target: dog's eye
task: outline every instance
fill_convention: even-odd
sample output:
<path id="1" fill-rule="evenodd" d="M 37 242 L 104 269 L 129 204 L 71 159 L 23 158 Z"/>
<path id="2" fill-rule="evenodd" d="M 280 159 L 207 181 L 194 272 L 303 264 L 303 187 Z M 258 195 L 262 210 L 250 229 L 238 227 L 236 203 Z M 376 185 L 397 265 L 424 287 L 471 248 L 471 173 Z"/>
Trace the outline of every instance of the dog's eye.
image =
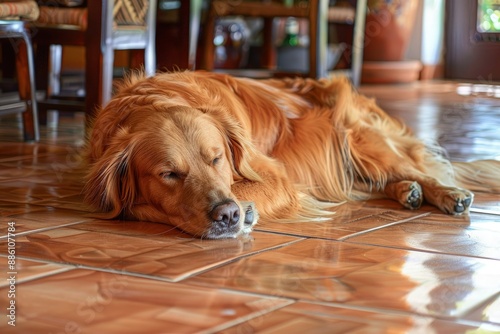
<path id="1" fill-rule="evenodd" d="M 178 177 L 178 176 L 175 172 L 169 171 L 168 172 L 164 172 L 160 173 L 160 176 L 166 179 L 177 179 Z"/>
<path id="2" fill-rule="evenodd" d="M 212 165 L 216 165 L 220 162 L 221 158 L 220 156 L 215 158 L 214 158 L 212 162 Z"/>

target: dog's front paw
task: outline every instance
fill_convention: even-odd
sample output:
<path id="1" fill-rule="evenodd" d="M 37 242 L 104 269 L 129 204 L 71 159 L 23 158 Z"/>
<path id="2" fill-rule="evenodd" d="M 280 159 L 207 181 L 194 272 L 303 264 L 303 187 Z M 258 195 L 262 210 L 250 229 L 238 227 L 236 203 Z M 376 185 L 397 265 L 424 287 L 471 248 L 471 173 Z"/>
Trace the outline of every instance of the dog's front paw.
<path id="1" fill-rule="evenodd" d="M 240 203 L 243 209 L 244 213 L 244 222 L 243 233 L 248 233 L 252 231 L 254 225 L 258 223 L 259 215 L 254 203 L 255 202 L 242 201 Z"/>
<path id="2" fill-rule="evenodd" d="M 398 202 L 406 208 L 411 210 L 415 210 L 420 208 L 422 204 L 424 198 L 422 188 L 417 182 L 413 181 L 404 180 L 404 181 L 395 182 L 387 184 L 384 190 L 386 195 L 390 198 L 397 200 Z"/>
<path id="3" fill-rule="evenodd" d="M 402 196 L 403 198 L 402 204 L 409 209 L 415 210 L 421 207 L 423 200 L 423 194 L 421 186 L 416 182 L 411 182 L 408 187 L 407 191 L 403 192 Z"/>
<path id="4" fill-rule="evenodd" d="M 456 215 L 460 215 L 468 212 L 473 200 L 474 195 L 470 191 L 458 188 L 453 188 L 446 194 L 443 197 L 440 204 L 438 207 L 443 211 L 449 214 Z"/>

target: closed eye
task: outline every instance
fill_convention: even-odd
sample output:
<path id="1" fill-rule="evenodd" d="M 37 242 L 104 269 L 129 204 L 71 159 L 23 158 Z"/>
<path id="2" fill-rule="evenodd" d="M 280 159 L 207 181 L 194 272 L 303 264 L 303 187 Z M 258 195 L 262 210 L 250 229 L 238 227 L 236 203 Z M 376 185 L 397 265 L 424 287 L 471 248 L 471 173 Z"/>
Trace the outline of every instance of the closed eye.
<path id="1" fill-rule="evenodd" d="M 215 158 L 212 160 L 212 165 L 217 165 L 221 160 L 222 156 L 219 156 Z"/>
<path id="2" fill-rule="evenodd" d="M 168 171 L 160 173 L 160 177 L 164 178 L 165 179 L 170 179 L 170 180 L 174 179 L 178 179 L 179 177 L 177 173 L 171 171 Z"/>

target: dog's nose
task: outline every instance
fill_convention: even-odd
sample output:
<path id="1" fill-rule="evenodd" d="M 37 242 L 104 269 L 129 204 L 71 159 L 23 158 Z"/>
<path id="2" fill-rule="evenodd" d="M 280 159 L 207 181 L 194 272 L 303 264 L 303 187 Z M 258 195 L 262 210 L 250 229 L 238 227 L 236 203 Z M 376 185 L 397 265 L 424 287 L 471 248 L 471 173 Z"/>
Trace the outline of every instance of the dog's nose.
<path id="1" fill-rule="evenodd" d="M 211 211 L 210 216 L 213 220 L 213 221 L 221 223 L 226 227 L 229 228 L 233 227 L 238 224 L 240 217 L 240 211 L 238 205 L 233 201 L 229 201 L 218 205 Z"/>

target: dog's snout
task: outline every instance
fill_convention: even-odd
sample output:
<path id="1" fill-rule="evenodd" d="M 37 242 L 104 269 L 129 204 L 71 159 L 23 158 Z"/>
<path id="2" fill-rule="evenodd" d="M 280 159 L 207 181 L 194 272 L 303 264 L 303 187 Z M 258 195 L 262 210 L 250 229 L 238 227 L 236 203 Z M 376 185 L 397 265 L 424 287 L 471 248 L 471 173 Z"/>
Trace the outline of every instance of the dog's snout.
<path id="1" fill-rule="evenodd" d="M 218 205 L 211 211 L 210 216 L 211 219 L 216 222 L 221 223 L 226 227 L 229 228 L 233 227 L 239 223 L 240 215 L 240 210 L 237 204 L 233 201 L 229 201 Z"/>

